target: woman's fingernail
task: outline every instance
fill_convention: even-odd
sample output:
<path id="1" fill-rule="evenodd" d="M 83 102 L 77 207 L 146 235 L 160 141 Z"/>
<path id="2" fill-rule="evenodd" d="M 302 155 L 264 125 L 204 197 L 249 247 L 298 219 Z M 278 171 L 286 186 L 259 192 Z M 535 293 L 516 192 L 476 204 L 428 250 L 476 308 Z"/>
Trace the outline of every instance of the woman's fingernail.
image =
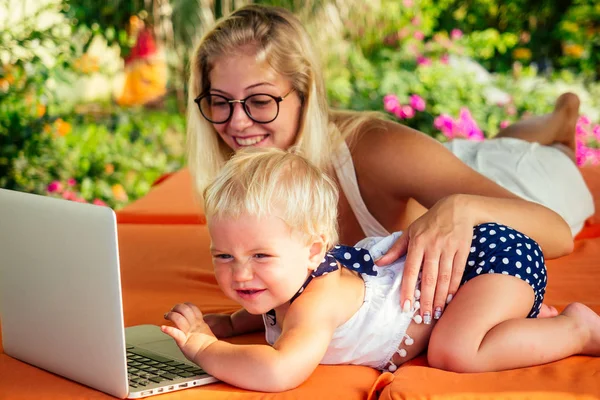
<path id="1" fill-rule="evenodd" d="M 167 319 L 167 316 L 169 312 L 168 312 L 163 315 L 164 319 Z"/>
<path id="2" fill-rule="evenodd" d="M 448 294 L 446 302 L 446 304 L 449 304 L 453 297 L 453 295 L 452 294 Z"/>
<path id="3" fill-rule="evenodd" d="M 442 311 L 441 307 L 436 307 L 434 313 L 434 319 L 436 320 L 440 319 L 442 312 Z"/>
<path id="4" fill-rule="evenodd" d="M 411 303 L 410 300 L 406 299 L 403 305 L 403 312 L 409 312 L 411 307 Z"/>
<path id="5" fill-rule="evenodd" d="M 423 323 L 427 325 L 431 324 L 431 313 L 429 312 L 425 312 L 423 315 Z"/>

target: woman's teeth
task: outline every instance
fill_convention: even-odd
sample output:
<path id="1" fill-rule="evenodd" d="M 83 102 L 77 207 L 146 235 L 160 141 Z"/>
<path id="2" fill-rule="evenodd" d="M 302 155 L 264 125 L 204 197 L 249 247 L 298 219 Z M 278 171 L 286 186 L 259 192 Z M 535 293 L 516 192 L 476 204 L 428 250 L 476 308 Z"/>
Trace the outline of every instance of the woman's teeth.
<path id="1" fill-rule="evenodd" d="M 262 141 L 267 135 L 263 135 L 259 136 L 255 136 L 250 138 L 244 138 L 234 137 L 235 142 L 239 145 L 242 146 L 250 146 L 258 143 Z"/>

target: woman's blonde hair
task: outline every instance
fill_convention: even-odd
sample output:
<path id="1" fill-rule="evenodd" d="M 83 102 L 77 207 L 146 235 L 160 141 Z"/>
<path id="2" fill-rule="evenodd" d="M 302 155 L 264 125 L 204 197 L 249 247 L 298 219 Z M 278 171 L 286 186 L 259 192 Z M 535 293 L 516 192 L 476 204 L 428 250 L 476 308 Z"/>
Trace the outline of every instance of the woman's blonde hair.
<path id="1" fill-rule="evenodd" d="M 277 72 L 289 80 L 302 101 L 302 108 L 296 141 L 293 147 L 297 149 L 316 166 L 330 171 L 333 152 L 344 138 L 363 130 L 364 125 L 375 117 L 375 113 L 345 111 L 331 113 L 328 107 L 320 62 L 309 35 L 300 22 L 291 12 L 281 8 L 269 6 L 251 5 L 240 8 L 219 21 L 214 28 L 204 35 L 192 56 L 189 88 L 187 130 L 188 164 L 194 180 L 197 192 L 201 194 L 203 190 L 233 153 L 216 132 L 212 124 L 203 117 L 193 99 L 210 89 L 209 74 L 216 59 L 222 56 L 238 53 L 249 46 L 255 47 L 257 60 L 264 60 Z"/>
<path id="2" fill-rule="evenodd" d="M 213 125 L 203 118 L 193 100 L 210 89 L 209 74 L 216 59 L 224 55 L 239 53 L 243 47 L 254 46 L 257 59 L 266 61 L 275 71 L 289 80 L 301 99 L 302 107 L 299 129 L 295 145 L 316 165 L 320 167 L 328 165 L 331 152 L 331 140 L 326 136 L 328 122 L 326 97 L 318 58 L 313 49 L 308 35 L 298 19 L 290 12 L 281 8 L 252 5 L 241 8 L 219 21 L 213 29 L 203 36 L 192 57 L 188 104 L 188 163 L 200 191 L 216 174 L 232 152 L 215 131 Z"/>
<path id="3" fill-rule="evenodd" d="M 338 242 L 337 225 L 337 214 L 338 192 L 337 186 L 327 174 L 303 157 L 295 153 L 274 148 L 250 148 L 237 152 L 223 167 L 216 177 L 206 188 L 203 194 L 205 214 L 208 222 L 215 217 L 237 218 L 244 213 L 258 217 L 274 215 L 280 218 L 289 226 L 293 233 L 300 233 L 307 243 L 312 239 L 323 235 L 328 248 Z"/>

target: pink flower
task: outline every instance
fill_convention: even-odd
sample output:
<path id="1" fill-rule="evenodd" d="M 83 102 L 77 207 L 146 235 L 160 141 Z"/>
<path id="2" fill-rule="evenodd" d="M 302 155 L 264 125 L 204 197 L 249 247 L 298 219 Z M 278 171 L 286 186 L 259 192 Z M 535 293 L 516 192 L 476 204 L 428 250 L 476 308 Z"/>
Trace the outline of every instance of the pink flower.
<path id="1" fill-rule="evenodd" d="M 424 99 L 418 95 L 414 94 L 410 96 L 410 106 L 416 110 L 419 111 L 424 111 L 426 107 L 426 103 Z"/>
<path id="2" fill-rule="evenodd" d="M 413 26 L 417 26 L 421 24 L 421 19 L 417 16 L 418 17 L 414 17 L 411 21 L 411 23 Z"/>
<path id="3" fill-rule="evenodd" d="M 450 139 L 458 137 L 465 138 L 471 140 L 483 140 L 484 138 L 483 132 L 478 127 L 476 122 L 472 117 L 470 111 L 466 108 L 461 108 L 460 113 L 459 120 L 455 120 L 447 114 L 443 114 L 434 119 L 434 127 L 442 132 L 446 137 Z"/>
<path id="4" fill-rule="evenodd" d="M 404 27 L 398 31 L 398 37 L 399 39 L 403 39 L 410 35 L 410 30 L 406 27 Z"/>
<path id="5" fill-rule="evenodd" d="M 473 140 L 483 140 L 484 138 L 483 132 L 479 129 L 476 122 L 473 118 L 468 108 L 461 108 L 460 113 L 459 120 L 459 124 L 461 131 L 468 139 Z"/>
<path id="6" fill-rule="evenodd" d="M 515 106 L 512 104 L 508 104 L 506 107 L 506 113 L 511 116 L 513 116 L 517 114 L 517 110 Z"/>
<path id="7" fill-rule="evenodd" d="M 448 114 L 442 114 L 434 119 L 434 127 L 439 130 L 448 138 L 454 138 L 454 121 Z"/>
<path id="8" fill-rule="evenodd" d="M 75 193 L 71 191 L 67 190 L 62 193 L 62 197 L 67 200 L 75 200 L 77 197 L 76 193 Z"/>
<path id="9" fill-rule="evenodd" d="M 422 41 L 424 39 L 425 35 L 420 31 L 416 31 L 415 33 L 414 31 L 413 37 L 417 40 Z"/>
<path id="10" fill-rule="evenodd" d="M 61 193 L 63 190 L 63 184 L 59 181 L 52 181 L 47 187 L 47 192 L 50 193 Z"/>
<path id="11" fill-rule="evenodd" d="M 449 55 L 447 54 L 443 54 L 440 58 L 440 62 L 443 64 L 448 65 L 449 63 Z"/>
<path id="12" fill-rule="evenodd" d="M 73 199 L 71 199 L 75 202 L 83 203 L 87 203 L 87 202 L 84 198 L 80 197 L 76 197 Z"/>
<path id="13" fill-rule="evenodd" d="M 431 65 L 431 61 L 429 58 L 419 55 L 417 58 L 417 65 L 422 66 L 427 66 Z"/>
<path id="14" fill-rule="evenodd" d="M 597 141 L 600 141 L 600 125 L 595 125 L 593 128 L 592 132 Z"/>
<path id="15" fill-rule="evenodd" d="M 400 118 L 403 119 L 410 119 L 414 117 L 415 113 L 414 109 L 409 105 L 403 105 L 401 108 L 401 113 Z"/>
<path id="16" fill-rule="evenodd" d="M 452 30 L 450 36 L 452 40 L 456 40 L 462 38 L 463 34 L 463 33 L 460 29 L 456 29 L 456 28 Z"/>
<path id="17" fill-rule="evenodd" d="M 384 106 L 384 110 L 390 113 L 394 113 L 399 112 L 401 106 L 400 104 L 397 96 L 393 94 L 389 94 L 385 96 L 384 96 L 383 100 Z"/>
<path id="18" fill-rule="evenodd" d="M 590 125 L 591 122 L 587 116 L 583 115 L 581 115 L 578 120 L 577 123 L 578 124 L 586 125 Z"/>
<path id="19" fill-rule="evenodd" d="M 588 136 L 588 131 L 585 126 L 584 124 L 578 123 L 576 125 L 576 137 L 580 138 L 584 138 Z"/>
<path id="20" fill-rule="evenodd" d="M 413 5 L 413 0 L 403 0 L 403 5 L 408 8 L 412 7 Z"/>
<path id="21" fill-rule="evenodd" d="M 501 121 L 499 126 L 500 126 L 501 129 L 505 129 L 506 128 L 510 125 L 510 121 L 506 120 L 502 120 L 504 121 Z"/>
<path id="22" fill-rule="evenodd" d="M 72 187 L 75 186 L 77 182 L 76 181 L 74 178 L 71 178 L 67 180 L 67 185 Z"/>
<path id="23" fill-rule="evenodd" d="M 99 206 L 107 206 L 107 204 L 103 201 L 99 199 L 94 199 L 92 203 L 93 204 Z"/>

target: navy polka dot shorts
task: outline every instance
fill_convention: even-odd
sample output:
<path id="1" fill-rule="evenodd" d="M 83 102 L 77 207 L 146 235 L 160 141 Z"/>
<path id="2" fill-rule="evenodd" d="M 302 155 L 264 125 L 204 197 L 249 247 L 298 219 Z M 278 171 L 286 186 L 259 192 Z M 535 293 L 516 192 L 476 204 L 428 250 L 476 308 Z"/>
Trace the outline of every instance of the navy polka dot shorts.
<path id="1" fill-rule="evenodd" d="M 523 234 L 507 226 L 494 223 L 486 223 L 474 227 L 471 248 L 461 285 L 482 274 L 489 273 L 504 274 L 514 276 L 528 283 L 534 291 L 535 297 L 534 304 L 527 318 L 536 318 L 544 299 L 547 279 L 545 263 L 541 248 L 535 241 Z"/>

